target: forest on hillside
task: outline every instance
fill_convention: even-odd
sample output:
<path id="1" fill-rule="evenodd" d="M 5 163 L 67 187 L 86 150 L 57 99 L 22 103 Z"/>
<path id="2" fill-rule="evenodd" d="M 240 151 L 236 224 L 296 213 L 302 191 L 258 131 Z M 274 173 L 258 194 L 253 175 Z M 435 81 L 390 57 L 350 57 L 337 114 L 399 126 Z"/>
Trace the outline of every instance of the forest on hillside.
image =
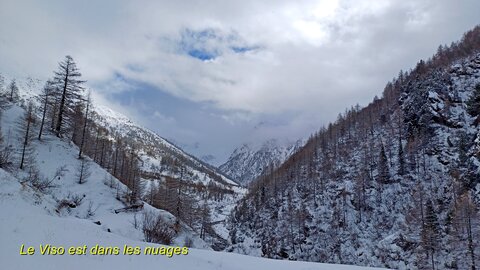
<path id="1" fill-rule="evenodd" d="M 398 76 L 386 84 L 382 98 L 375 97 L 367 107 L 354 106 L 339 115 L 336 121 L 322 128 L 310 137 L 307 144 L 276 169 L 272 168 L 259 177 L 250 185 L 248 194 L 240 201 L 229 220 L 231 251 L 279 259 L 298 260 L 408 269 L 477 269 L 480 265 L 480 125 L 480 25 L 464 34 L 462 39 L 447 46 L 440 46 L 436 54 L 429 59 L 419 61 L 413 69 L 399 72 Z"/>
<path id="2" fill-rule="evenodd" d="M 123 203 L 126 209 L 136 210 L 142 208 L 145 201 L 156 208 L 168 211 L 176 217 L 175 225 L 171 226 L 158 218 L 147 215 L 142 216 L 145 224 L 150 223 L 151 229 L 145 228 L 146 241 L 169 245 L 183 223 L 190 227 L 204 240 L 217 249 L 225 248 L 226 242 L 212 227 L 213 219 L 218 218 L 212 208 L 217 204 L 230 203 L 235 194 L 233 188 L 236 184 L 222 175 L 214 168 L 185 153 L 156 134 L 133 124 L 118 125 L 98 112 L 91 96 L 91 90 L 87 90 L 81 73 L 72 57 L 67 55 L 58 65 L 51 79 L 39 86 L 40 82 L 30 78 L 21 86 L 30 89 L 20 89 L 16 79 L 12 78 L 8 83 L 0 73 L 0 116 L 12 107 L 19 106 L 25 111 L 15 122 L 15 128 L 7 127 L 0 135 L 0 168 L 19 175 L 25 184 L 44 194 L 49 194 L 55 189 L 57 180 L 65 174 L 65 168 L 59 164 L 56 175 L 43 175 L 41 165 L 37 160 L 36 145 L 52 143 L 48 137 L 53 135 L 58 139 L 70 143 L 78 148 L 76 155 L 78 162 L 76 166 L 75 180 L 80 186 L 88 181 L 100 181 L 115 191 L 117 200 Z M 91 168 L 94 162 L 111 174 L 103 179 L 91 179 Z M 161 236 L 151 237 L 152 231 L 159 231 Z M 7 138 L 2 134 L 8 134 Z"/>

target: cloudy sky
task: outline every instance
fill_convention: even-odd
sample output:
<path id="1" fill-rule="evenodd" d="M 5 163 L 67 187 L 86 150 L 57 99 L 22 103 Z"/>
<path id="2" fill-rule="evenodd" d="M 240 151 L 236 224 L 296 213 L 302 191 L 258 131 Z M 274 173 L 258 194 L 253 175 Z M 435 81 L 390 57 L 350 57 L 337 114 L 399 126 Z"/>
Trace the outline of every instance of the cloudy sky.
<path id="1" fill-rule="evenodd" d="M 376 95 L 380 95 L 384 85 L 402 69 L 410 69 L 419 59 L 431 56 L 440 44 L 448 44 L 460 38 L 463 33 L 479 23 L 480 1 L 476 0 L 324 0 L 320 1 L 300 0 L 294 1 L 274 0 L 146 1 L 108 0 L 101 1 L 25 0 L 0 0 L 0 72 L 14 76 L 28 75 L 43 79 L 50 77 L 61 59 L 68 54 L 73 56 L 99 103 L 105 104 L 121 112 L 199 156 L 210 154 L 216 156 L 216 164 L 224 161 L 235 147 L 244 142 L 258 142 L 270 138 L 294 140 L 308 135 L 352 105 L 366 105 Z"/>

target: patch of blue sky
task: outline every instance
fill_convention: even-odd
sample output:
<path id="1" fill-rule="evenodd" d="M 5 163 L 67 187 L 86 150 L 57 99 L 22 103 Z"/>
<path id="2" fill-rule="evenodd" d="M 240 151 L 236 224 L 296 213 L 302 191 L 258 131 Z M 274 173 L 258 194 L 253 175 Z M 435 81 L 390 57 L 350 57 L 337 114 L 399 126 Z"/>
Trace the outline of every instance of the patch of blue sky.
<path id="1" fill-rule="evenodd" d="M 219 30 L 211 29 L 211 28 L 198 31 L 186 28 L 182 31 L 179 45 L 181 52 L 199 60 L 206 61 L 212 60 L 220 56 L 224 53 L 229 51 L 235 53 L 240 54 L 259 49 L 259 46 L 250 46 L 245 44 L 245 43 L 237 33 L 233 32 L 229 33 L 225 33 Z"/>
<path id="2" fill-rule="evenodd" d="M 216 53 L 198 49 L 192 49 L 188 51 L 186 53 L 192 57 L 199 59 L 203 61 L 213 60 L 214 59 L 218 56 Z"/>
<path id="3" fill-rule="evenodd" d="M 179 46 L 182 51 L 190 56 L 198 59 L 204 61 L 210 60 L 214 59 L 219 56 L 218 48 L 216 48 L 221 42 L 221 38 L 219 38 L 213 29 L 207 29 L 200 31 L 196 31 L 189 29 L 185 29 L 181 34 L 181 38 Z"/>

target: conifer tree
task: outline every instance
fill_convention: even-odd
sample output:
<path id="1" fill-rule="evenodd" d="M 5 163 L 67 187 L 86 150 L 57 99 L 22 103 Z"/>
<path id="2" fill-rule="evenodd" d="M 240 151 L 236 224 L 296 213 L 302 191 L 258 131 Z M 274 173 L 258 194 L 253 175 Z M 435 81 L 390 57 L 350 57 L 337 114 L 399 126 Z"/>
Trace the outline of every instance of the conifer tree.
<path id="1" fill-rule="evenodd" d="M 480 114 L 480 84 L 477 84 L 473 93 L 471 97 L 467 102 L 467 111 L 470 115 L 474 117 L 478 117 Z"/>
<path id="2" fill-rule="evenodd" d="M 435 252 L 438 248 L 438 243 L 440 239 L 440 226 L 437 215 L 434 208 L 431 200 L 427 200 L 425 208 L 425 222 L 422 229 L 422 245 L 430 258 L 432 269 L 435 269 L 435 263 L 434 256 Z"/>
<path id="3" fill-rule="evenodd" d="M 398 163 L 399 161 L 398 168 L 398 174 L 400 175 L 404 175 L 405 173 L 405 160 L 402 143 L 401 137 L 399 135 L 398 150 Z"/>
<path id="4" fill-rule="evenodd" d="M 53 89 L 54 86 L 52 81 L 48 80 L 42 90 L 42 92 L 39 97 L 39 101 L 41 102 L 42 110 L 42 117 L 39 130 L 38 139 L 39 140 L 41 140 L 48 109 L 52 101 Z"/>
<path id="5" fill-rule="evenodd" d="M 71 131 L 71 140 L 74 144 L 79 145 L 80 145 L 81 139 L 82 133 L 83 135 L 82 129 L 84 125 L 84 115 L 85 109 L 84 105 L 85 105 L 83 101 L 77 101 L 73 104 L 73 108 L 70 117 L 70 123 L 69 127 Z"/>
<path id="6" fill-rule="evenodd" d="M 8 88 L 8 93 L 9 100 L 10 102 L 14 102 L 18 99 L 19 91 L 17 84 L 15 79 L 13 79 L 10 84 Z"/>
<path id="7" fill-rule="evenodd" d="M 383 144 L 381 144 L 380 151 L 378 166 L 378 179 L 380 183 L 384 183 L 384 184 L 389 182 L 389 177 L 390 179 L 389 173 L 388 162 Z"/>
<path id="8" fill-rule="evenodd" d="M 33 104 L 31 101 L 27 106 L 27 108 L 19 123 L 19 127 L 21 134 L 22 143 L 21 148 L 20 169 L 24 169 L 26 165 L 30 165 L 32 157 L 33 148 L 31 142 L 34 136 L 33 131 L 33 125 L 35 121 L 33 110 Z"/>
<path id="9" fill-rule="evenodd" d="M 459 135 L 458 144 L 459 162 L 459 166 L 463 168 L 465 168 L 468 160 L 469 139 L 469 137 L 467 133 L 463 131 L 461 131 Z"/>
<path id="10" fill-rule="evenodd" d="M 89 118 L 89 112 L 91 104 L 91 94 L 89 91 L 86 101 L 86 109 L 83 121 L 84 121 L 83 125 L 82 130 L 81 140 L 79 148 L 79 156 L 77 157 L 81 158 L 82 157 L 82 153 L 84 146 L 86 143 L 86 134 Z"/>
<path id="11" fill-rule="evenodd" d="M 61 137 L 65 123 L 65 120 L 73 110 L 74 104 L 80 99 L 84 89 L 83 85 L 85 81 L 80 79 L 81 75 L 72 57 L 67 55 L 64 60 L 59 63 L 59 67 L 54 76 L 54 83 L 59 91 L 57 92 L 59 102 L 56 116 L 55 131 L 57 137 Z"/>
<path id="12" fill-rule="evenodd" d="M 462 251 L 466 252 L 470 266 L 470 270 L 476 270 L 476 257 L 475 250 L 478 245 L 478 238 L 480 235 L 480 222 L 478 219 L 478 208 L 473 201 L 470 194 L 466 193 L 459 198 L 455 206 L 454 213 L 456 221 L 457 226 L 457 230 L 459 234 L 458 239 L 466 244 L 462 246 Z"/>
<path id="13" fill-rule="evenodd" d="M 203 203 L 203 205 L 199 207 L 198 212 L 200 227 L 200 238 L 205 239 L 206 233 L 207 230 L 210 225 L 210 209 L 206 200 Z"/>

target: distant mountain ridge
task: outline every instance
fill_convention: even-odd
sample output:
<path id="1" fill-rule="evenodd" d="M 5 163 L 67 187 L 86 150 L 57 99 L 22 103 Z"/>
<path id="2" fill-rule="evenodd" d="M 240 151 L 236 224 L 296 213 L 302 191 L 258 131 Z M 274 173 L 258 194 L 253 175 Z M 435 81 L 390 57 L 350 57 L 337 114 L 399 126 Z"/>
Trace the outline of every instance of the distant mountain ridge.
<path id="1" fill-rule="evenodd" d="M 263 173 L 264 173 L 267 168 L 277 167 L 282 163 L 290 156 L 303 146 L 303 141 L 299 140 L 295 142 L 282 143 L 279 139 L 270 139 L 259 145 L 255 145 L 252 143 L 246 143 L 235 149 L 227 161 L 219 167 L 219 170 L 241 184 L 245 186 Z"/>

